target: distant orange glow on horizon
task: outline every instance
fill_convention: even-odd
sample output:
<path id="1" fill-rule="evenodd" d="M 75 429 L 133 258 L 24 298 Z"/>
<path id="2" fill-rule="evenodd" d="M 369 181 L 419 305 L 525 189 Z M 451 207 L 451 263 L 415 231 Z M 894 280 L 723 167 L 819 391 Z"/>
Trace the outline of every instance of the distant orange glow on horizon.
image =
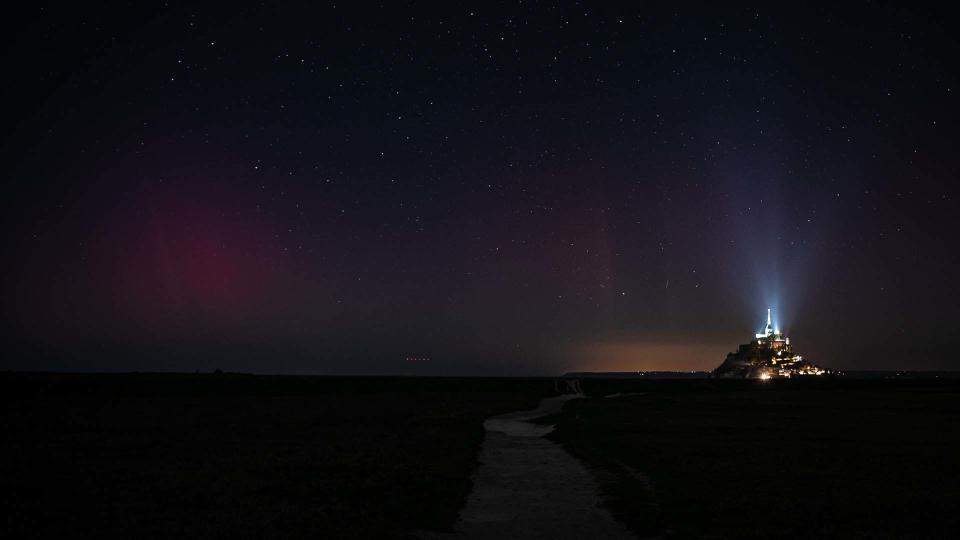
<path id="1" fill-rule="evenodd" d="M 598 342 L 572 346 L 567 353 L 568 371 L 708 371 L 718 366 L 729 351 L 729 343 L 663 343 L 639 342 Z"/>

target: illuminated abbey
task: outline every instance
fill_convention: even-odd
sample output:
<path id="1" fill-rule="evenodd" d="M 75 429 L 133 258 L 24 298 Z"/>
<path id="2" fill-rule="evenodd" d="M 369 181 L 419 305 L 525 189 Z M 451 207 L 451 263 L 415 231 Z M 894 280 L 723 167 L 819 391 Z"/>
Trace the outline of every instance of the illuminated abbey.
<path id="1" fill-rule="evenodd" d="M 740 345 L 737 351 L 728 354 L 724 362 L 711 373 L 716 378 L 749 378 L 756 379 L 787 378 L 799 376 L 815 376 L 829 374 L 827 370 L 804 360 L 802 356 L 794 353 L 789 338 L 784 336 L 772 323 L 771 310 L 768 309 L 767 320 L 763 331 L 755 334 L 755 338 L 748 343 Z"/>

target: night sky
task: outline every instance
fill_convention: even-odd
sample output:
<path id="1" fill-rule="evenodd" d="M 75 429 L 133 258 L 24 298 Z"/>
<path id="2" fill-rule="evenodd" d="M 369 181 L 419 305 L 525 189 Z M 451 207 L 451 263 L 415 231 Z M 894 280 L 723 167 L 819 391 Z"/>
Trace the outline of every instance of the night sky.
<path id="1" fill-rule="evenodd" d="M 1 273 L 4 353 L 0 368 L 40 370 L 231 370 L 274 373 L 393 374 L 554 374 L 569 370 L 709 370 L 761 328 L 768 306 L 801 355 L 818 364 L 841 369 L 960 369 L 960 245 L 957 35 L 952 14 L 912 3 L 741 7 L 597 6 L 580 3 L 414 3 L 184 7 L 158 1 L 101 6 L 31 6 L 6 14 L 2 151 L 5 264 Z"/>

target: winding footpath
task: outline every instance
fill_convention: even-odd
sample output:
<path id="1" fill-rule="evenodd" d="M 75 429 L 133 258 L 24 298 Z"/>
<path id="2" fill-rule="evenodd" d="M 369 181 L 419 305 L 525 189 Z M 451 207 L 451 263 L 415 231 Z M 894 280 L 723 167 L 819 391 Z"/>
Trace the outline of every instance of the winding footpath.
<path id="1" fill-rule="evenodd" d="M 622 539 L 634 538 L 600 503 L 599 487 L 588 469 L 557 444 L 542 437 L 554 430 L 554 426 L 533 424 L 529 420 L 559 412 L 565 402 L 582 396 L 565 395 L 541 400 L 537 409 L 506 414 L 489 418 L 485 422 L 486 433 L 480 456 L 481 464 L 473 476 L 473 489 L 455 527 L 455 533 L 446 538 L 491 539 L 568 539 L 591 538 Z"/>

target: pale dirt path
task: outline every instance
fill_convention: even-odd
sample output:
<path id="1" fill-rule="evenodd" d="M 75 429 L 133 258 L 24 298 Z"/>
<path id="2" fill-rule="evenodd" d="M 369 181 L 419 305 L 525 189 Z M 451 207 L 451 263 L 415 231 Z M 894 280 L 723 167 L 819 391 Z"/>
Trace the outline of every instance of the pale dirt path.
<path id="1" fill-rule="evenodd" d="M 525 421 L 560 411 L 566 401 L 580 396 L 565 395 L 542 400 L 538 408 L 489 418 L 484 425 L 487 431 L 480 455 L 481 464 L 473 476 L 473 489 L 455 527 L 455 533 L 442 537 L 474 539 L 572 539 L 589 538 L 626 539 L 634 537 L 600 505 L 599 488 L 590 472 L 557 444 L 541 437 L 553 430 L 553 426 L 536 425 Z"/>

